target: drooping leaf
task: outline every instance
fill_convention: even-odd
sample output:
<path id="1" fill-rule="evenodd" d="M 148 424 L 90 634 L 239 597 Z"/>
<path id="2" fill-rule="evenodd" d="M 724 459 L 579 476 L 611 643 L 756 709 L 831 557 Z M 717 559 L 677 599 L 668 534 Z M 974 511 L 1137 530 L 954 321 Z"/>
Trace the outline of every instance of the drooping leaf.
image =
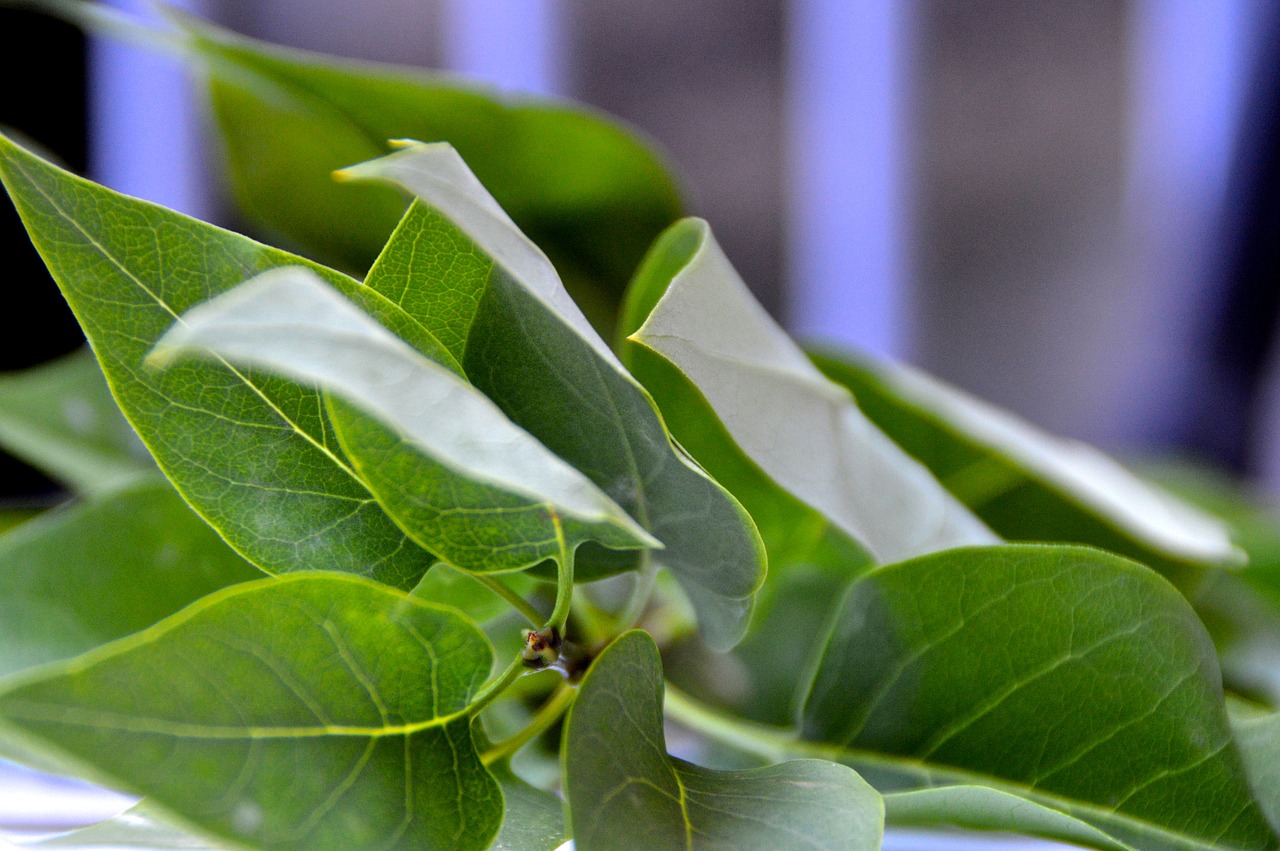
<path id="1" fill-rule="evenodd" d="M 519 424 L 592 480 L 666 546 L 648 557 L 672 570 L 691 599 L 707 643 L 722 650 L 742 637 L 752 595 L 764 576 L 763 552 L 757 533 L 741 506 L 674 446 L 650 397 L 622 366 L 570 299 L 545 256 L 523 236 L 450 146 L 407 143 L 399 153 L 346 170 L 349 177 L 383 179 L 403 186 L 424 202 L 412 206 L 366 282 L 421 321 L 461 362 L 468 378 Z M 625 564 L 616 559 L 602 565 L 586 547 L 582 554 L 583 576 L 592 577 Z"/>
<path id="2" fill-rule="evenodd" d="M 798 760 L 745 771 L 713 771 L 667 755 L 662 720 L 663 689 L 661 663 L 655 643 L 645 632 L 632 631 L 618 638 L 598 657 L 586 675 L 567 721 L 562 761 L 575 845 L 578 851 L 673 848 L 708 849 L 879 849 L 884 815 L 880 798 L 853 770 L 823 760 Z"/>
<path id="3" fill-rule="evenodd" d="M 578 105 L 533 97 L 505 98 L 471 82 L 423 71 L 351 62 L 253 41 L 189 17 L 172 17 L 189 35 L 189 54 L 207 69 L 214 113 L 225 140 L 231 180 L 241 207 L 254 221 L 300 246 L 305 253 L 358 274 L 368 269 L 405 209 L 401 196 L 381 186 L 336 186 L 329 176 L 333 170 L 384 154 L 387 139 L 411 138 L 452 143 L 525 232 L 574 274 L 580 297 L 598 304 L 602 322 L 613 310 L 626 281 L 651 240 L 680 213 L 681 202 L 673 178 L 653 147 L 635 132 Z"/>
<path id="4" fill-rule="evenodd" d="M 959 826 L 969 830 L 984 830 L 1023 834 L 1108 851 L 1133 851 L 1132 847 L 1061 811 L 1009 793 L 983 786 L 955 785 L 886 794 L 884 798 L 886 824 L 895 827 L 940 828 Z"/>
<path id="5" fill-rule="evenodd" d="M 419 544 L 456 566 L 480 572 L 522 569 L 558 556 L 566 542 L 571 549 L 589 539 L 611 547 L 633 548 L 659 545 L 592 482 L 509 420 L 493 402 L 451 371 L 421 356 L 307 269 L 294 267 L 272 270 L 189 312 L 157 343 L 153 360 L 166 362 L 185 350 L 319 386 L 342 403 L 330 401 L 331 419 L 346 457 L 391 517 Z"/>
<path id="6" fill-rule="evenodd" d="M 998 533 L 1011 540 L 1073 542 L 1101 547 L 1139 560 L 1178 580 L 1189 566 L 1239 563 L 1242 559 L 1221 522 L 1130 473 L 1114 460 L 1086 444 L 1054 437 L 1009 414 L 904 365 L 892 365 L 845 353 L 826 352 L 814 355 L 814 361 L 829 378 L 850 389 L 869 418 L 932 471 L 945 486 Z"/>
<path id="7" fill-rule="evenodd" d="M 826 744 L 883 790 L 962 784 L 987 786 L 1026 798 L 1087 823 L 1116 840 L 1142 849 L 1270 849 L 1278 844 L 1253 795 L 1228 725 L 1213 646 L 1185 599 L 1153 571 L 1117 556 L 1077 546 L 1021 546 L 954 550 L 882 568 L 863 576 L 852 586 L 823 653 L 803 715 L 803 738 Z"/>
<path id="8" fill-rule="evenodd" d="M 824 378 L 788 336 L 756 302 L 702 221 L 682 225 L 696 249 L 687 246 L 676 259 L 684 261 L 641 327 L 630 338 L 669 360 L 701 393 L 739 449 L 773 481 L 865 547 L 881 562 L 893 561 L 953 546 L 994 543 L 995 536 L 942 488 L 920 464 L 909 457 L 862 415 L 847 391 Z"/>
<path id="9" fill-rule="evenodd" d="M 74 490 L 87 493 L 108 490 L 155 469 L 148 453 L 115 404 L 100 369 L 91 352 L 84 350 L 26 372 L 0 376 L 0 447 L 36 467 Z"/>
<path id="10" fill-rule="evenodd" d="M 86 502 L 49 512 L 0 538 L 0 675 L 38 664 L 71 657 L 150 626 L 200 598 L 229 585 L 262 578 L 262 574 L 229 548 L 214 531 L 187 507 L 172 487 L 154 477 L 95 497 Z"/>
<path id="11" fill-rule="evenodd" d="M 563 803 L 555 796 L 534 787 L 520 779 L 506 765 L 500 764 L 489 768 L 502 787 L 506 806 L 506 813 L 500 834 L 492 847 L 492 851 L 555 851 L 569 839 L 565 824 Z"/>
<path id="12" fill-rule="evenodd" d="M 363 574 L 400 587 L 411 587 L 434 560 L 407 541 L 340 456 L 318 393 L 285 380 L 246 373 L 215 362 L 191 361 L 165 372 L 144 368 L 143 361 L 155 342 L 181 312 L 270 267 L 306 263 L 299 258 L 75 177 L 0 137 L 0 176 L 28 230 L 93 345 L 117 401 L 161 467 L 192 506 L 250 561 L 271 572 L 326 568 Z M 309 267 L 429 357 L 446 362 L 448 357 L 420 326 L 375 293 L 331 270 Z"/>
<path id="13" fill-rule="evenodd" d="M 208 833 L 256 848 L 356 849 L 484 849 L 497 834 L 503 813 L 502 793 L 475 753 L 467 707 L 491 668 L 492 650 L 481 632 L 452 610 L 430 605 L 387 587 L 345 574 L 296 574 L 238 586 L 212 595 L 149 630 L 72 660 L 6 680 L 0 690 L 0 733 L 47 749 L 102 783 L 146 795 L 152 806 Z"/>

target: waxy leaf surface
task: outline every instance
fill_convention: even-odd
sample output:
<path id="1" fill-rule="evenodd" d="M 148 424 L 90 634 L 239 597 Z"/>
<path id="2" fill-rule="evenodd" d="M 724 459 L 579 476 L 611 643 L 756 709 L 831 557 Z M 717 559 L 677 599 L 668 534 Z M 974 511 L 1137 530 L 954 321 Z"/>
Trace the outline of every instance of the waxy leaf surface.
<path id="1" fill-rule="evenodd" d="M 609 546 L 642 547 L 658 544 L 588 479 L 507 418 L 493 402 L 453 372 L 423 357 L 304 267 L 274 269 L 191 311 L 156 345 L 155 361 L 169 361 L 182 351 L 198 352 L 321 387 L 344 404 L 330 403 L 333 422 L 346 457 L 392 518 L 418 543 L 457 567 L 483 572 L 525 568 L 557 556 L 566 542 L 570 548 L 590 539 Z"/>
<path id="2" fill-rule="evenodd" d="M 175 490 L 153 473 L 151 479 L 45 514 L 0 537 L 0 676 L 33 665 L 71 657 L 148 627 L 202 597 L 226 586 L 262 578 L 262 573 L 229 548 L 182 500 Z"/>
<path id="3" fill-rule="evenodd" d="M 330 568 L 367 575 L 400 587 L 411 587 L 434 560 L 407 540 L 341 457 L 318 392 L 285 380 L 243 372 L 221 363 L 193 360 L 166 371 L 151 370 L 142 363 L 155 342 L 181 313 L 263 270 L 307 261 L 157 206 L 124 196 L 63 171 L 0 136 L 0 176 L 28 230 L 93 345 L 116 400 L 161 467 L 192 506 L 250 561 L 271 572 Z M 399 309 L 335 271 L 310 267 L 429 356 L 440 347 Z"/>
<path id="4" fill-rule="evenodd" d="M 803 738 L 831 746 L 830 755 L 856 767 L 883 791 L 926 786 L 983 785 L 1026 798 L 1090 824 L 1115 840 L 1142 849 L 1270 849 L 1278 843 L 1255 798 L 1229 728 L 1213 646 L 1189 605 L 1172 586 L 1149 569 L 1114 555 L 1079 547 L 1026 545 L 955 550 L 885 567 L 861 577 L 851 588 L 823 653 L 803 715 Z M 990 817 L 978 811 L 975 825 L 982 828 Z"/>
<path id="5" fill-rule="evenodd" d="M 893 365 L 846 353 L 824 352 L 813 355 L 816 363 L 830 379 L 850 389 L 866 415 L 913 456 L 925 464 L 951 492 L 1002 536 L 1012 540 L 1073 542 L 1097 546 L 1134 558 L 1174 577 L 1189 565 L 1240 563 L 1243 554 L 1233 547 L 1225 524 L 1127 471 L 1117 462 L 1089 445 L 1048 435 L 1016 417 L 904 365 Z"/>
<path id="6" fill-rule="evenodd" d="M 693 603 L 703 636 L 714 648 L 727 649 L 743 636 L 752 595 L 762 580 L 765 560 L 757 532 L 741 505 L 674 446 L 650 397 L 618 361 L 567 294 L 546 257 L 515 226 L 449 145 L 407 144 L 399 153 L 346 170 L 347 177 L 384 179 L 403 186 L 424 202 L 411 208 L 366 282 L 417 319 L 457 357 L 469 379 L 520 425 L 585 474 L 666 547 L 646 556 L 672 571 Z M 614 555 L 607 562 L 585 547 L 580 562 L 584 579 L 628 566 Z"/>
<path id="7" fill-rule="evenodd" d="M 646 633 L 635 631 L 622 635 L 599 656 L 586 676 L 568 719 L 562 761 L 575 845 L 578 851 L 624 851 L 628 849 L 741 849 L 877 850 L 880 846 L 883 812 L 880 796 L 849 768 L 820 760 L 798 760 L 745 771 L 714 771 L 668 756 L 663 731 L 663 689 L 661 663 L 655 643 Z"/>
<path id="8" fill-rule="evenodd" d="M 900 449 L 861 414 L 847 391 L 823 377 L 794 343 L 756 301 L 729 262 L 704 223 L 693 223 L 702 241 L 676 274 L 644 323 L 631 337 L 673 363 L 700 391 L 739 449 L 778 485 L 821 514 L 884 563 L 955 546 L 995 543 L 996 537 L 936 482 L 927 470 Z"/>
<path id="9" fill-rule="evenodd" d="M 361 849 L 485 849 L 497 834 L 503 814 L 503 794 L 476 754 L 467 707 L 490 671 L 493 651 L 478 629 L 451 610 L 426 604 L 395 590 L 356 577 L 332 574 L 299 574 L 242 585 L 208 597 L 149 630 L 76 659 L 6 680 L 0 690 L 0 734 L 46 749 L 101 782 L 146 796 L 158 811 L 204 832 L 256 848 Z"/>
<path id="10" fill-rule="evenodd" d="M 99 366 L 91 352 L 86 349 L 25 372 L 0 376 L 0 447 L 74 490 L 87 493 L 109 490 L 156 469 L 145 448 L 123 416 L 112 397 Z"/>

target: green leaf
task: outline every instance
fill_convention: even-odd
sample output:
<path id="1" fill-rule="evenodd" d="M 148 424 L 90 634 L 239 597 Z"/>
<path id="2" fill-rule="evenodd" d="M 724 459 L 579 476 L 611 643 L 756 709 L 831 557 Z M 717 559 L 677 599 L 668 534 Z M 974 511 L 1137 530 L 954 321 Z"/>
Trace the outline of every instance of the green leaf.
<path id="1" fill-rule="evenodd" d="M 662 671 L 657 647 L 645 632 L 631 631 L 618 638 L 592 663 L 567 720 L 562 762 L 576 848 L 580 851 L 669 848 L 782 849 L 879 849 L 883 815 L 880 798 L 856 773 L 836 764 L 818 760 L 800 760 L 744 771 L 714 771 L 668 756 L 664 740 Z"/>
<path id="2" fill-rule="evenodd" d="M 449 370 L 421 356 L 304 267 L 290 267 L 269 271 L 220 297 L 187 312 L 157 344 L 152 360 L 166 363 L 182 352 L 202 354 L 318 386 L 347 404 L 330 404 L 333 423 L 345 455 L 388 513 L 419 544 L 458 567 L 479 572 L 520 569 L 535 565 L 589 539 L 617 548 L 659 545 L 589 480 L 508 419 L 487 397 Z"/>
<path id="3" fill-rule="evenodd" d="M 694 221 L 684 226 L 701 241 L 673 276 L 668 287 L 632 339 L 672 362 L 699 390 L 740 450 L 780 487 L 819 512 L 883 563 L 965 544 L 995 543 L 996 537 L 938 484 L 926 469 L 904 453 L 860 413 L 847 391 L 825 379 L 754 299 L 702 221 Z"/>
<path id="4" fill-rule="evenodd" d="M 407 541 L 339 454 L 318 393 L 287 381 L 237 371 L 224 364 L 194 361 L 164 372 L 146 369 L 142 362 L 155 342 L 181 312 L 268 268 L 306 261 L 157 206 L 118 194 L 63 171 L 0 137 L 0 176 L 28 230 L 89 338 L 118 403 L 161 467 L 191 505 L 250 561 L 271 572 L 324 568 L 364 574 L 400 587 L 411 587 L 434 560 Z M 338 272 L 310 267 L 430 357 L 445 360 L 448 354 L 398 308 Z"/>
<path id="5" fill-rule="evenodd" d="M 109 490 L 156 468 L 146 450 L 115 404 L 99 367 L 91 352 L 86 349 L 25 372 L 0 376 L 0 446 L 76 491 L 89 493 Z"/>
<path id="6" fill-rule="evenodd" d="M 865 413 L 900 445 L 927 466 L 952 493 L 1004 537 L 1015 540 L 1076 542 L 1100 547 L 1134 558 L 1177 579 L 1190 566 L 1239 563 L 1243 555 L 1233 547 L 1223 523 L 1134 476 L 1111 458 L 1085 444 L 1048 435 L 1021 420 L 908 367 L 876 362 L 867 357 L 831 352 L 814 355 L 814 361 L 827 376 L 852 391 Z"/>
<path id="7" fill-rule="evenodd" d="M 1280 713 L 1262 711 L 1255 708 L 1247 708 L 1242 701 L 1233 701 L 1228 704 L 1231 715 L 1231 722 L 1237 745 L 1242 755 L 1254 791 L 1260 806 L 1274 828 L 1280 831 Z"/>
<path id="8" fill-rule="evenodd" d="M 982 786 L 956 785 L 887 794 L 884 798 L 886 824 L 898 827 L 940 828 L 948 827 L 1018 833 L 1108 851 L 1132 851 L 1132 847 L 1120 842 L 1082 821 L 1060 811 L 1002 791 Z"/>
<path id="9" fill-rule="evenodd" d="M 7 680 L 0 692 L 0 731 L 48 749 L 99 782 L 143 795 L 161 812 L 208 834 L 258 848 L 353 849 L 357 848 L 484 849 L 496 836 L 503 815 L 502 793 L 475 753 L 468 706 L 490 669 L 493 651 L 480 631 L 452 610 L 430 605 L 384 586 L 344 574 L 299 574 L 237 586 L 212 595 L 149 630 L 72 660 Z"/>
<path id="10" fill-rule="evenodd" d="M 713 647 L 725 650 L 742 637 L 752 594 L 763 579 L 763 552 L 755 529 L 742 507 L 673 444 L 651 399 L 592 329 L 561 285 L 547 258 L 523 236 L 450 146 L 407 143 L 399 153 L 346 170 L 349 177 L 381 179 L 402 185 L 424 202 L 411 208 L 366 282 L 420 320 L 460 361 L 469 379 L 547 447 L 583 472 L 666 546 L 649 557 L 674 573 L 693 603 L 702 633 Z M 585 547 L 581 557 L 584 579 L 626 566 L 615 557 L 602 566 Z"/>
<path id="11" fill-rule="evenodd" d="M 0 674 L 51 661 L 68 658 L 148 627 L 200 598 L 226 586 L 261 578 L 262 574 L 223 543 L 214 531 L 189 509 L 174 490 L 153 474 L 153 479 L 42 515 L 0 538 Z"/>
<path id="12" fill-rule="evenodd" d="M 821 658 L 804 711 L 803 736 L 858 769 L 882 790 L 974 783 L 1024 797 L 1092 825 L 1116 840 L 1143 849 L 1270 849 L 1278 844 L 1253 795 L 1229 729 L 1213 647 L 1191 608 L 1172 586 L 1144 566 L 1100 551 L 1068 546 L 1010 546 L 951 551 L 881 568 L 860 578 L 851 588 Z"/>
<path id="13" fill-rule="evenodd" d="M 555 796 L 532 786 L 517 777 L 508 766 L 500 764 L 489 768 L 502 786 L 506 805 L 506 813 L 501 831 L 491 851 L 555 851 L 570 838 L 565 827 L 563 803 Z"/>
<path id="14" fill-rule="evenodd" d="M 214 113 L 225 139 L 232 183 L 241 207 L 253 220 L 319 258 L 360 274 L 368 269 L 404 211 L 403 198 L 381 186 L 336 186 L 329 177 L 332 170 L 384 154 L 387 139 L 411 138 L 452 143 L 525 232 L 582 280 L 581 295 L 604 303 L 606 314 L 651 240 L 680 213 L 681 203 L 673 178 L 651 144 L 631 130 L 580 106 L 528 96 L 508 99 L 473 83 L 425 72 L 345 61 L 257 42 L 184 16 L 174 18 L 189 35 L 191 57 L 206 64 Z"/>

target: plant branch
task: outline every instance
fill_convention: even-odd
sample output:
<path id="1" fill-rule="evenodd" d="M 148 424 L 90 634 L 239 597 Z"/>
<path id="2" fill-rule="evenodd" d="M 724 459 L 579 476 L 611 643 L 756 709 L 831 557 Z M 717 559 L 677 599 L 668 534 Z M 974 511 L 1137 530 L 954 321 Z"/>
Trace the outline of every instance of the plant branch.
<path id="1" fill-rule="evenodd" d="M 560 718 L 572 703 L 577 693 L 576 688 L 565 682 L 561 682 L 554 693 L 543 705 L 525 728 L 508 738 L 495 744 L 480 757 L 484 765 L 489 766 L 515 753 L 550 727 Z"/>

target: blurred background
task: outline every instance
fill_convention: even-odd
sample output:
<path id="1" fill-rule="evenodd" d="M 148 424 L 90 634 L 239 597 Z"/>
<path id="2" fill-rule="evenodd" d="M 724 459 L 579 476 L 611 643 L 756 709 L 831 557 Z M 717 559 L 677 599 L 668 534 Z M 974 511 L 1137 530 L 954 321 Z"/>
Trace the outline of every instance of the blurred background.
<path id="1" fill-rule="evenodd" d="M 766 306 L 799 336 L 845 343 L 916 364 L 1055 432 L 1089 440 L 1130 458 L 1179 452 L 1215 462 L 1280 495 L 1280 367 L 1275 344 L 1280 326 L 1280 4 L 1263 0 L 758 0 L 687 0 L 679 4 L 631 0 L 270 0 L 188 0 L 178 5 L 251 36 L 344 56 L 403 63 L 476 77 L 507 91 L 569 96 L 623 118 L 659 143 L 682 178 L 691 210 L 709 220 L 728 254 Z M 238 223 L 218 177 L 219 152 L 197 93 L 176 60 L 96 38 L 36 13 L 3 7 L 0 20 L 0 121 L 101 183 L 234 228 Z M 8 203 L 0 203 L 0 246 L 9 284 L 0 318 L 0 370 L 22 369 L 78 347 L 83 339 Z M 0 497 L 56 496 L 55 485 L 13 459 L 0 457 Z M 35 69 L 25 57 L 33 51 L 49 60 Z M 142 2 L 115 4 L 147 15 Z"/>

